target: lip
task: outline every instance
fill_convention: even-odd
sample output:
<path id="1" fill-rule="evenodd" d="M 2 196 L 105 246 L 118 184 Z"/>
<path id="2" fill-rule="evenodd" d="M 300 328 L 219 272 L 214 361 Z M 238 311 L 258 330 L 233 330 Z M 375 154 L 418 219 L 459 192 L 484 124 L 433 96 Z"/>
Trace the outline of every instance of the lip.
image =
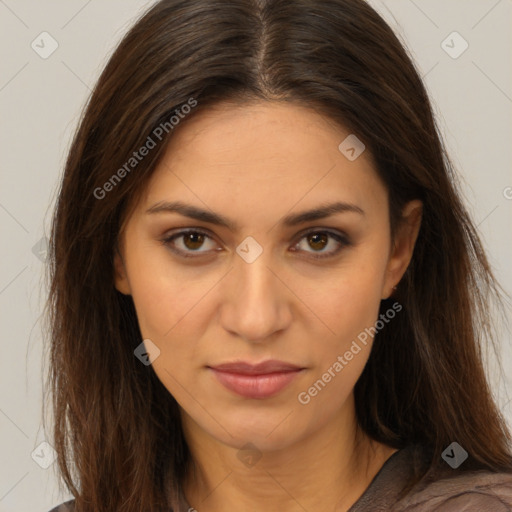
<path id="1" fill-rule="evenodd" d="M 243 397 L 255 399 L 263 399 L 268 398 L 277 394 L 282 390 L 304 369 L 295 365 L 281 361 L 273 360 L 269 360 L 258 364 L 252 364 L 238 361 L 230 363 L 221 364 L 214 367 L 208 367 L 213 373 L 220 383 L 229 390 Z"/>
<path id="2" fill-rule="evenodd" d="M 215 370 L 246 375 L 261 375 L 273 373 L 280 373 L 302 369 L 299 366 L 279 360 L 267 360 L 260 363 L 254 364 L 242 361 L 235 361 L 209 367 Z"/>

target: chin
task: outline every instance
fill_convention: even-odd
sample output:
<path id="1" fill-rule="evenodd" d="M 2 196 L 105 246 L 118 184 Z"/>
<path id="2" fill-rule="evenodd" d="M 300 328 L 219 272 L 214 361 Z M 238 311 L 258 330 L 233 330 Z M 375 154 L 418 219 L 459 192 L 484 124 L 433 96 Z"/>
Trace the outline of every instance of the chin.
<path id="1" fill-rule="evenodd" d="M 229 434 L 222 429 L 215 429 L 217 435 L 221 435 L 222 439 L 218 440 L 235 448 L 240 448 L 248 443 L 252 444 L 262 451 L 272 451 L 284 448 L 292 444 L 301 437 L 296 418 L 290 413 L 292 409 L 285 409 L 282 411 L 267 414 L 263 412 L 254 412 L 241 415 L 239 414 L 237 418 L 230 421 L 227 417 L 218 422 L 225 427 Z"/>

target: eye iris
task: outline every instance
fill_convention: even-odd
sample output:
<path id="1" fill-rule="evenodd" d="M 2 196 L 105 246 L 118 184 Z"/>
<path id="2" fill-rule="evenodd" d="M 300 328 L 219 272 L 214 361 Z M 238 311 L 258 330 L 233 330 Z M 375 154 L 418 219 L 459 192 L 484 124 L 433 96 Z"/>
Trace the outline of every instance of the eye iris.
<path id="1" fill-rule="evenodd" d="M 200 248 L 203 245 L 204 241 L 204 235 L 199 233 L 189 233 L 185 235 L 184 236 L 184 244 L 187 248 L 192 250 Z"/>
<path id="2" fill-rule="evenodd" d="M 326 245 L 328 241 L 328 236 L 324 233 L 316 233 L 308 236 L 308 242 L 310 246 L 314 249 L 323 249 Z"/>

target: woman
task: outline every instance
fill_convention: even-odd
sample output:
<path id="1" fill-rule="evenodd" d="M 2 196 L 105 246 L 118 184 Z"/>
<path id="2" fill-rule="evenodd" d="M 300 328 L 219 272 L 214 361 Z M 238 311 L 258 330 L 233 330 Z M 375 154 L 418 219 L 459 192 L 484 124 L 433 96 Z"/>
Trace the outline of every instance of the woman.
<path id="1" fill-rule="evenodd" d="M 163 0 L 154 5 L 125 36 L 99 79 L 70 149 L 53 224 L 50 297 L 51 387 L 55 419 L 54 442 L 63 479 L 76 499 L 54 510 L 97 511 L 218 511 L 232 509 L 259 511 L 351 511 L 511 510 L 512 502 L 511 435 L 492 398 L 480 356 L 481 342 L 492 341 L 488 307 L 498 290 L 473 224 L 459 198 L 451 165 L 439 138 L 426 91 L 407 53 L 382 18 L 362 0 L 297 1 L 251 1 Z"/>

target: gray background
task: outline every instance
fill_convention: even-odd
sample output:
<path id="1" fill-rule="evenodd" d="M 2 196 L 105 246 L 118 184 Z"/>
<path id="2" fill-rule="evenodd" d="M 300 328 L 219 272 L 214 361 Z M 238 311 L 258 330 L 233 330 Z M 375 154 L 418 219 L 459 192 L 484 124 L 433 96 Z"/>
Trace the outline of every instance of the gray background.
<path id="1" fill-rule="evenodd" d="M 48 232 L 49 220 L 70 139 L 88 94 L 112 50 L 130 25 L 151 2 L 132 0 L 46 0 L 42 1 L 0 0 L 0 29 L 2 60 L 0 73 L 1 151 L 0 223 L 1 229 L 0 307 L 2 326 L 2 355 L 0 359 L 0 511 L 46 511 L 69 496 L 58 492 L 55 465 L 51 465 L 52 448 L 42 442 L 51 440 L 42 428 L 42 381 L 45 363 L 41 338 L 41 313 L 45 296 L 42 274 L 44 266 L 44 237 Z M 497 276 L 508 293 L 512 293 L 512 246 L 510 234 L 512 214 L 511 135 L 512 100 L 511 75 L 511 0 L 371 0 L 372 4 L 395 29 L 414 57 L 431 96 L 442 133 L 455 164 L 462 175 L 464 195 L 482 236 Z M 512 426 L 512 406 L 509 398 L 512 382 L 508 376 L 499 381 L 495 363 L 489 370 L 499 404 Z M 45 60 L 30 47 L 33 41 L 48 51 L 51 42 L 38 36 L 46 30 L 58 43 L 58 49 Z M 440 45 L 445 39 L 452 53 L 461 50 L 463 41 L 448 37 L 454 31 L 458 31 L 470 47 L 457 58 L 452 58 Z M 510 334 L 500 336 L 505 369 L 511 368 Z"/>

